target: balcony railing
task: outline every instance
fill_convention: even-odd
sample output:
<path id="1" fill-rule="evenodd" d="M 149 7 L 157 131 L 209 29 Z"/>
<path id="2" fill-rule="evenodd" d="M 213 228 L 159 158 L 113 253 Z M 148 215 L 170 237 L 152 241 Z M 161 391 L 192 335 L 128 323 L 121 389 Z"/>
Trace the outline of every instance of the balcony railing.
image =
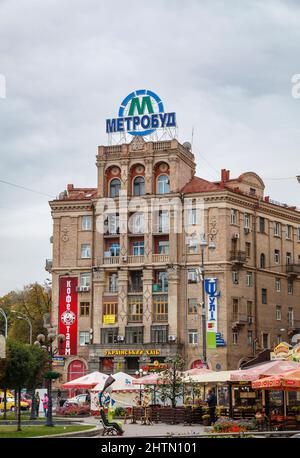
<path id="1" fill-rule="evenodd" d="M 153 254 L 152 257 L 152 262 L 155 263 L 168 263 L 169 261 L 169 255 L 167 254 Z"/>
<path id="2" fill-rule="evenodd" d="M 244 325 L 248 324 L 248 316 L 246 314 L 242 314 L 238 313 L 239 314 L 233 314 L 232 319 L 233 324 L 236 325 Z"/>
<path id="3" fill-rule="evenodd" d="M 142 322 L 143 320 L 143 315 L 141 314 L 129 314 L 127 318 L 128 319 L 128 323 L 131 322 Z"/>
<path id="4" fill-rule="evenodd" d="M 246 262 L 246 253 L 245 251 L 233 250 L 231 251 L 230 252 L 230 261 L 234 262 L 235 263 L 241 263 L 241 264 Z"/>
<path id="5" fill-rule="evenodd" d="M 111 288 L 113 287 L 110 287 L 104 291 L 106 294 L 116 294 L 118 293 L 118 289 L 117 287 Z"/>
<path id="6" fill-rule="evenodd" d="M 153 316 L 153 321 L 158 322 L 168 322 L 168 314 L 154 313 Z"/>
<path id="7" fill-rule="evenodd" d="M 286 271 L 288 274 L 297 276 L 300 275 L 300 264 L 289 264 L 287 265 L 286 266 Z"/>
<path id="8" fill-rule="evenodd" d="M 140 255 L 134 256 L 136 255 L 129 255 L 127 259 L 129 264 L 143 264 L 144 262 L 144 255 Z"/>
<path id="9" fill-rule="evenodd" d="M 46 271 L 51 272 L 53 267 L 53 260 L 51 259 L 46 259 L 45 268 Z"/>
<path id="10" fill-rule="evenodd" d="M 140 285 L 133 285 L 135 286 L 128 285 L 128 293 L 132 293 L 135 294 L 139 293 L 139 294 L 143 293 L 143 286 L 142 284 Z"/>
<path id="11" fill-rule="evenodd" d="M 103 264 L 108 265 L 110 265 L 119 264 L 120 260 L 120 257 L 118 256 L 105 256 L 103 259 Z"/>

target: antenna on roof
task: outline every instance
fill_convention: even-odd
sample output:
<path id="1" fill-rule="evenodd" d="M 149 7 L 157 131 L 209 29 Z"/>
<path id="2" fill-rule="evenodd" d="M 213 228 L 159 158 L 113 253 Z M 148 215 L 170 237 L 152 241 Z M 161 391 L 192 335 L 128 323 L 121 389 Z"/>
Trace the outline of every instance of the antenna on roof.
<path id="1" fill-rule="evenodd" d="M 192 130 L 191 141 L 191 148 L 193 145 L 194 131 L 194 126 L 192 126 Z"/>

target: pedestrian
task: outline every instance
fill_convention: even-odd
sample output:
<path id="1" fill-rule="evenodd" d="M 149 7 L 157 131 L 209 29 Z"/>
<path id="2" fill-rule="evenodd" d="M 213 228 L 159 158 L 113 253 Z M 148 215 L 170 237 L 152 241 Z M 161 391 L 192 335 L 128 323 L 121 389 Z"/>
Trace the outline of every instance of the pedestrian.
<path id="1" fill-rule="evenodd" d="M 210 418 L 210 422 L 211 424 L 215 423 L 216 420 L 215 415 L 216 407 L 217 403 L 217 399 L 215 394 L 213 390 L 211 389 L 209 389 L 208 394 L 208 398 L 207 396 L 206 402 L 208 405 Z"/>
<path id="2" fill-rule="evenodd" d="M 62 394 L 61 396 L 61 391 L 59 388 L 57 391 L 57 405 L 58 409 L 60 406 L 61 400 Z"/>
<path id="3" fill-rule="evenodd" d="M 44 395 L 42 399 L 43 406 L 45 417 L 47 416 L 48 408 L 48 401 L 49 401 L 48 397 L 46 393 L 44 393 Z"/>
<path id="4" fill-rule="evenodd" d="M 36 392 L 35 397 L 35 401 L 36 415 L 38 418 L 39 414 L 40 400 L 40 397 L 39 392 Z"/>

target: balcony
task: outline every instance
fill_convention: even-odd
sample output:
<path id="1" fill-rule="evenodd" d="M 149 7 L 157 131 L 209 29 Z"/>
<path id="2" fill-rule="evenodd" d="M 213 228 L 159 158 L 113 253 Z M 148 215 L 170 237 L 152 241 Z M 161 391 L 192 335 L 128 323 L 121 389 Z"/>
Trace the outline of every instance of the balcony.
<path id="1" fill-rule="evenodd" d="M 90 286 L 86 285 L 81 285 L 76 287 L 76 292 L 89 292 L 90 290 Z"/>
<path id="2" fill-rule="evenodd" d="M 247 324 L 249 324 L 248 318 L 250 318 L 245 314 L 234 314 L 232 317 L 232 327 L 233 329 L 239 327 L 243 326 Z"/>
<path id="3" fill-rule="evenodd" d="M 131 294 L 142 294 L 143 292 L 143 287 L 142 283 L 141 285 L 130 285 L 129 283 L 128 288 L 128 293 Z"/>
<path id="4" fill-rule="evenodd" d="M 112 265 L 119 264 L 120 260 L 120 257 L 118 256 L 104 256 L 103 260 L 103 264 L 108 265 Z"/>
<path id="5" fill-rule="evenodd" d="M 287 264 L 286 267 L 286 272 L 289 276 L 294 277 L 300 276 L 300 264 Z"/>
<path id="6" fill-rule="evenodd" d="M 144 255 L 131 255 L 127 257 L 127 260 L 128 264 L 143 264 L 144 262 Z"/>
<path id="7" fill-rule="evenodd" d="M 165 293 L 168 292 L 168 285 L 154 284 L 152 286 L 152 292 L 155 293 L 163 293 L 161 292 Z"/>
<path id="8" fill-rule="evenodd" d="M 237 265 L 240 264 L 240 265 L 245 263 L 246 261 L 246 253 L 245 251 L 233 250 L 231 251 L 230 252 L 230 261 Z"/>
<path id="9" fill-rule="evenodd" d="M 45 268 L 45 270 L 49 272 L 50 273 L 51 273 L 53 266 L 53 260 L 51 259 L 46 259 Z"/>
<path id="10" fill-rule="evenodd" d="M 169 255 L 167 254 L 153 254 L 152 257 L 152 262 L 155 263 L 162 263 L 164 264 L 169 263 Z"/>

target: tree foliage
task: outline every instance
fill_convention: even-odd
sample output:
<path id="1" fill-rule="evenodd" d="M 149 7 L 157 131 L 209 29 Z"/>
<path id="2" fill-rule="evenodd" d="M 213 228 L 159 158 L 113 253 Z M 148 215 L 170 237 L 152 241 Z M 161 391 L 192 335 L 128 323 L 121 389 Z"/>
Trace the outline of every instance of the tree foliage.
<path id="1" fill-rule="evenodd" d="M 169 400 L 171 403 L 172 407 L 176 407 L 177 402 L 178 398 L 183 397 L 184 391 L 183 377 L 182 373 L 184 366 L 184 361 L 181 356 L 178 354 L 173 357 L 167 359 L 168 368 L 161 373 L 162 384 L 159 385 L 159 393 L 160 397 L 163 402 Z"/>

